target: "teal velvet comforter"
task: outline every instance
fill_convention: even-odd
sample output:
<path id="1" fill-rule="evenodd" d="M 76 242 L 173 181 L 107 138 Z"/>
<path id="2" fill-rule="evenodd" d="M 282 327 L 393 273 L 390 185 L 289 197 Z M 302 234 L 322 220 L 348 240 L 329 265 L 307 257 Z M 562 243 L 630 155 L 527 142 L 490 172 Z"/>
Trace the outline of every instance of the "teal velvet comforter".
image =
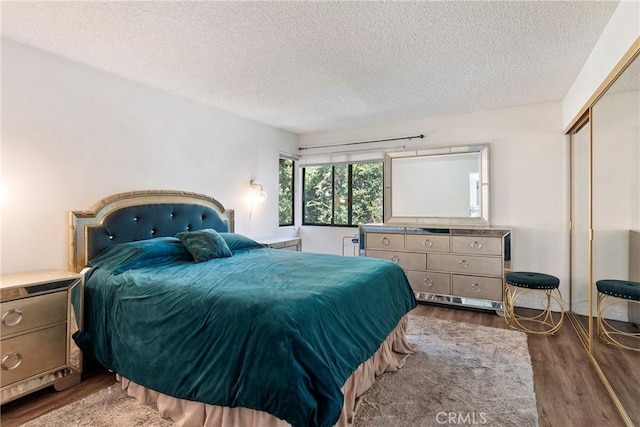
<path id="1" fill-rule="evenodd" d="M 296 426 L 331 426 L 337 421 L 343 405 L 341 387 L 357 366 L 372 356 L 404 315 L 417 304 L 402 269 L 392 262 L 378 259 L 345 257 L 259 248 L 238 252 L 233 256 L 200 263 L 173 261 L 114 274 L 110 268 L 96 267 L 87 273 L 85 293 L 85 330 L 76 339 L 82 349 L 106 367 L 139 384 L 174 397 L 228 407 L 243 407 L 265 411 Z"/>

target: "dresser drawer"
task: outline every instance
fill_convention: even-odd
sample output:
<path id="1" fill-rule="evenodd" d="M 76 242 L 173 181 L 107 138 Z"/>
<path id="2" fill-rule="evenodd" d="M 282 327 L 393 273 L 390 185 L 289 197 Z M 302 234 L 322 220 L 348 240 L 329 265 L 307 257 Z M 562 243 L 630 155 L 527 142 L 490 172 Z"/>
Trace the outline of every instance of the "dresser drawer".
<path id="1" fill-rule="evenodd" d="M 450 252 L 450 239 L 448 235 L 445 236 L 441 235 L 414 235 L 408 234 L 406 237 L 406 250 L 429 252 Z"/>
<path id="2" fill-rule="evenodd" d="M 412 288 L 415 292 L 424 292 L 448 295 L 451 295 L 451 275 L 447 273 L 443 273 L 424 271 L 418 271 L 408 270 L 406 273 L 408 280 Z"/>
<path id="3" fill-rule="evenodd" d="M 1 376 L 1 387 L 62 366 L 66 364 L 67 327 L 65 323 L 59 325 L 7 339 L 2 340 L 1 345 L 2 349 Z"/>
<path id="4" fill-rule="evenodd" d="M 381 233 L 366 233 L 366 249 L 374 249 L 397 250 L 405 250 L 405 234 Z"/>
<path id="5" fill-rule="evenodd" d="M 462 236 L 452 236 L 452 252 L 456 253 L 486 255 L 496 255 L 498 256 L 502 254 L 502 238 L 498 237 L 484 237 Z"/>
<path id="6" fill-rule="evenodd" d="M 502 276 L 502 266 L 503 262 L 501 258 L 482 257 L 448 254 L 430 254 L 428 256 L 427 268 L 430 270 L 443 271 L 456 273 L 473 274 L 496 276 Z"/>
<path id="7" fill-rule="evenodd" d="M 455 275 L 452 276 L 452 294 L 456 296 L 490 300 L 495 301 L 502 301 L 502 292 L 503 288 L 502 279 L 498 278 L 475 276 L 469 276 Z"/>
<path id="8" fill-rule="evenodd" d="M 387 259 L 397 263 L 404 269 L 412 269 L 421 270 L 426 268 L 426 254 L 409 252 L 388 251 L 372 250 L 366 250 L 366 256 Z"/>
<path id="9" fill-rule="evenodd" d="M 4 336 L 21 332 L 27 330 L 52 324 L 66 320 L 67 312 L 67 292 L 63 291 L 16 300 L 0 304 L 1 318 L 1 335 Z"/>

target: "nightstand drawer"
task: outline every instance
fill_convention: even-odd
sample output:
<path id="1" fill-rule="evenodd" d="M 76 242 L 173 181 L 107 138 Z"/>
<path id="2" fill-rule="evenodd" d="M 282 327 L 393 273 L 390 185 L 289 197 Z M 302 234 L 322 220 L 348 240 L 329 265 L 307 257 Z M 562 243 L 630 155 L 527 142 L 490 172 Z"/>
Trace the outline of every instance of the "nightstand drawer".
<path id="1" fill-rule="evenodd" d="M 502 301 L 502 296 L 503 288 L 502 279 L 497 278 L 473 276 L 452 275 L 452 286 L 453 294 L 457 296 L 482 299 L 497 301 Z"/>
<path id="2" fill-rule="evenodd" d="M 475 254 L 482 255 L 494 255 L 498 256 L 502 254 L 502 238 L 498 237 L 484 237 L 462 236 L 453 236 L 452 241 L 452 248 L 454 253 Z"/>
<path id="3" fill-rule="evenodd" d="M 406 249 L 411 250 L 427 252 L 450 252 L 450 241 L 449 236 L 422 234 L 424 235 L 412 235 L 408 234 L 406 237 Z"/>
<path id="4" fill-rule="evenodd" d="M 1 376 L 1 387 L 56 368 L 66 364 L 66 343 L 67 328 L 66 323 L 12 338 L 2 340 Z"/>
<path id="5" fill-rule="evenodd" d="M 404 234 L 380 233 L 367 233 L 366 240 L 366 248 L 369 249 L 400 250 L 404 250 L 405 246 L 405 238 Z"/>
<path id="6" fill-rule="evenodd" d="M 1 308 L 1 327 L 0 332 L 3 337 L 7 335 L 18 333 L 23 331 L 56 323 L 65 321 L 67 316 L 67 292 L 64 291 L 11 301 L 0 304 Z"/>
<path id="7" fill-rule="evenodd" d="M 447 295 L 451 294 L 451 280 L 450 275 L 451 274 L 425 271 L 416 271 L 408 270 L 406 273 L 407 277 L 412 288 L 415 292 L 424 292 Z"/>
<path id="8" fill-rule="evenodd" d="M 417 270 L 426 268 L 426 254 L 418 253 L 392 251 L 366 250 L 366 256 L 390 260 L 398 264 L 405 269 L 415 269 Z"/>

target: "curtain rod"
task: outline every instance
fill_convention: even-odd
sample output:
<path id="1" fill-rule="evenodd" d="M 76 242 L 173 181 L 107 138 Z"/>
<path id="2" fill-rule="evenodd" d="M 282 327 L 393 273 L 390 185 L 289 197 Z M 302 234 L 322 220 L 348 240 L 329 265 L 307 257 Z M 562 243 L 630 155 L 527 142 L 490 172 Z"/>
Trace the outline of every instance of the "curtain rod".
<path id="1" fill-rule="evenodd" d="M 326 148 L 356 145 L 383 142 L 395 141 L 418 138 L 420 139 L 424 138 L 424 134 L 420 134 L 420 135 L 401 137 L 384 139 L 365 141 L 344 143 L 340 144 L 336 144 L 319 146 L 303 147 L 299 147 L 300 151 L 304 150 Z"/>

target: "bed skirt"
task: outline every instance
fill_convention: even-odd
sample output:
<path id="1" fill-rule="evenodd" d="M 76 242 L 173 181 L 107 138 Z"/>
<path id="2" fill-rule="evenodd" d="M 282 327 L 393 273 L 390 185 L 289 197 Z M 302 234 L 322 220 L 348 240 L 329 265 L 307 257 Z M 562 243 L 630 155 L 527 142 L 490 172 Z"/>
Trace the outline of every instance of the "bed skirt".
<path id="1" fill-rule="evenodd" d="M 236 427 L 284 427 L 290 424 L 266 412 L 244 408 L 234 408 L 218 406 L 176 398 L 148 389 L 125 378 L 117 375 L 118 380 L 128 395 L 136 398 L 139 402 L 150 405 L 156 405 L 161 416 L 172 420 L 177 426 Z M 375 378 L 385 372 L 396 371 L 403 366 L 408 356 L 415 351 L 415 346 L 406 341 L 406 334 L 408 322 L 408 316 L 406 314 L 372 357 L 360 365 L 347 380 L 343 386 L 344 402 L 342 411 L 336 426 L 341 427 L 351 426 L 356 413 L 359 397 L 373 385 Z"/>

